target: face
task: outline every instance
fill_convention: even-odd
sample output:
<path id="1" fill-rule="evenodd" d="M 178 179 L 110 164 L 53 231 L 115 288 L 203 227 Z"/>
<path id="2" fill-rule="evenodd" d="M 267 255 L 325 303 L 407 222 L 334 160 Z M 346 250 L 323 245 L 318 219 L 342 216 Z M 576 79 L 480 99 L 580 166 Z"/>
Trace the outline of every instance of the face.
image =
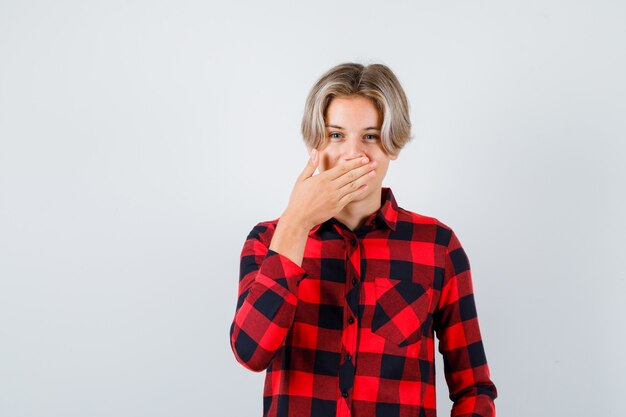
<path id="1" fill-rule="evenodd" d="M 325 142 L 318 147 L 319 159 L 318 169 L 320 173 L 333 167 L 341 162 L 365 156 L 372 161 L 377 161 L 376 176 L 371 180 L 369 188 L 373 191 L 379 189 L 382 185 L 382 181 L 386 174 L 390 160 L 394 160 L 398 158 L 385 153 L 381 144 L 381 131 L 382 119 L 375 105 L 371 99 L 361 96 L 341 96 L 333 98 L 329 105 L 325 117 L 326 133 Z"/>

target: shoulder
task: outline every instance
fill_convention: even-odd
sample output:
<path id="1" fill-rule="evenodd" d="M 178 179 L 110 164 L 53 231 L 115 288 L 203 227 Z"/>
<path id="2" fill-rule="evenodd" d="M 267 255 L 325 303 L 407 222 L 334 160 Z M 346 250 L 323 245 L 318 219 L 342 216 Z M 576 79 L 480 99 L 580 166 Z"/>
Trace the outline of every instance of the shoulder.
<path id="1" fill-rule="evenodd" d="M 276 219 L 265 220 L 257 222 L 251 229 L 248 234 L 246 240 L 256 240 L 260 241 L 268 246 L 271 241 L 272 237 L 277 225 L 279 218 L 274 218 Z"/>
<path id="2" fill-rule="evenodd" d="M 421 240 L 427 241 L 431 241 L 436 244 L 447 247 L 455 235 L 453 229 L 446 223 L 436 217 L 408 210 L 398 206 L 398 218 L 397 222 L 398 226 L 397 230 L 403 227 L 407 227 L 411 228 L 414 236 Z"/>

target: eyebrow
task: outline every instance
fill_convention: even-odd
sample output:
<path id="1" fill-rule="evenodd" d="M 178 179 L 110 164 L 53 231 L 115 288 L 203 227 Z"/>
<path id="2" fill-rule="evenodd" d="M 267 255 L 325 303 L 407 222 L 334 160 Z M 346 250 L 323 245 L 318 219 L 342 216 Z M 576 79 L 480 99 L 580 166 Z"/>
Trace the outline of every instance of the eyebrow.
<path id="1" fill-rule="evenodd" d="M 340 126 L 334 125 L 326 125 L 326 127 L 337 129 L 344 130 L 344 128 Z M 362 130 L 376 130 L 380 131 L 380 129 L 376 127 L 368 127 Z"/>

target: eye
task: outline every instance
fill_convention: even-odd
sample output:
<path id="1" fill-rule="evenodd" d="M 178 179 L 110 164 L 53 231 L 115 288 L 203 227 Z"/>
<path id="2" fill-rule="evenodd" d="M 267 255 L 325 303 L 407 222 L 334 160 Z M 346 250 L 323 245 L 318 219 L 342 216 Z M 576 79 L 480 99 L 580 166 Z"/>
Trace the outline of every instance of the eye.
<path id="1" fill-rule="evenodd" d="M 378 135 L 374 134 L 370 134 L 366 135 L 366 138 L 372 140 L 376 140 L 378 139 Z"/>
<path id="2" fill-rule="evenodd" d="M 340 133 L 334 132 L 332 133 L 331 134 L 330 132 L 329 137 L 334 139 L 337 138 L 339 137 L 337 136 L 332 136 L 335 135 L 341 135 Z"/>

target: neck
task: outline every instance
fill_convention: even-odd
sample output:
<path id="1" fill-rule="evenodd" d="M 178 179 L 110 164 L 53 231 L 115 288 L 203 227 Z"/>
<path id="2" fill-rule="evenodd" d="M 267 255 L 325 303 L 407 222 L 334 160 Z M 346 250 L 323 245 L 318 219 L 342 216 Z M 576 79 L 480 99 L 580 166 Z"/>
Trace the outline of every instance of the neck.
<path id="1" fill-rule="evenodd" d="M 381 206 L 381 198 L 382 188 L 378 186 L 378 188 L 368 193 L 362 198 L 351 202 L 344 207 L 334 218 L 346 225 L 350 230 L 354 230 L 361 226 L 370 215 L 378 210 Z"/>

